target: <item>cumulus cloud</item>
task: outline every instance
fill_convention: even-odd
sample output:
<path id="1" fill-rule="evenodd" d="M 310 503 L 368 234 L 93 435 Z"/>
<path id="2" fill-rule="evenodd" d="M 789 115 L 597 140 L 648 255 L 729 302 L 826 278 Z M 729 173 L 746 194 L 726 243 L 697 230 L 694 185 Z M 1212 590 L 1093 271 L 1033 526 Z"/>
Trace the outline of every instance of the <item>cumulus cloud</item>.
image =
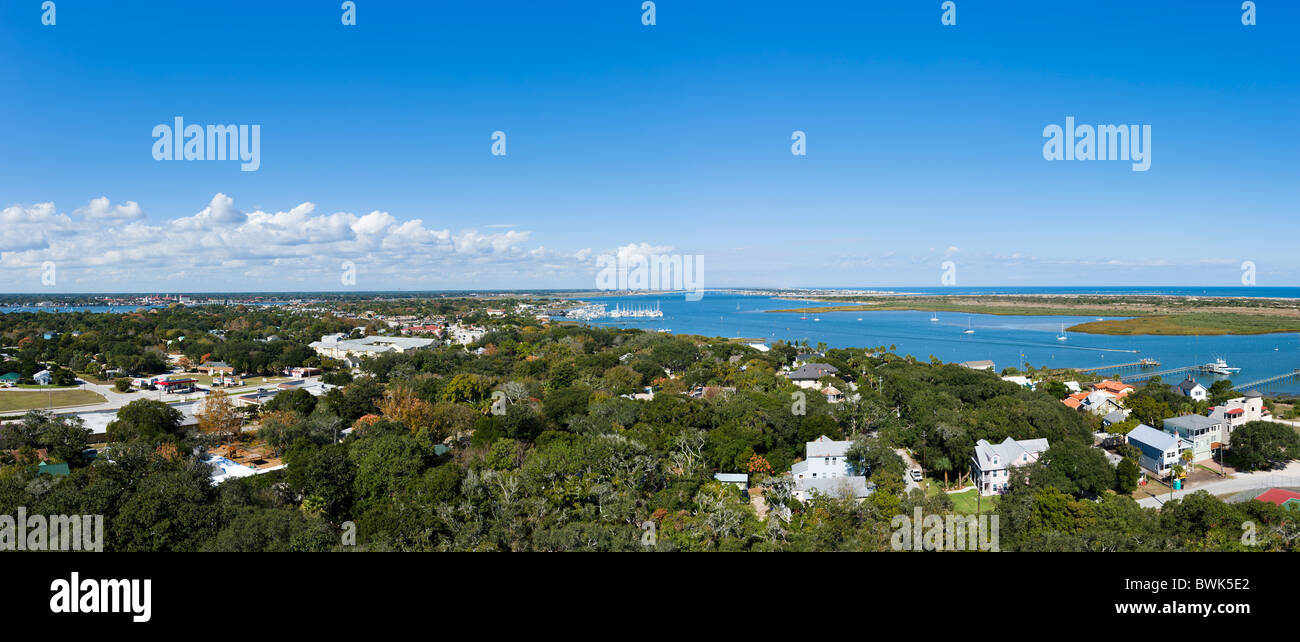
<path id="1" fill-rule="evenodd" d="M 100 221 L 126 221 L 137 220 L 145 218 L 145 213 L 135 201 L 130 201 L 114 206 L 107 197 L 102 196 L 91 200 L 86 206 L 74 210 L 74 214 L 90 219 Z"/>
<path id="2" fill-rule="evenodd" d="M 232 197 L 220 192 L 193 215 L 152 222 L 134 200 L 115 205 L 105 197 L 95 198 L 69 216 L 58 212 L 54 204 L 14 205 L 0 211 L 0 269 L 36 269 L 45 261 L 56 261 L 62 276 L 83 273 L 86 289 L 152 289 L 164 283 L 186 290 L 232 286 L 231 277 L 242 278 L 240 289 L 292 290 L 297 284 L 337 290 L 341 262 L 350 260 L 358 266 L 358 287 L 368 280 L 371 287 L 420 286 L 432 289 L 464 284 L 467 278 L 487 278 L 508 282 L 570 276 L 587 270 L 573 254 L 523 246 L 532 233 L 508 228 L 453 230 L 428 226 L 419 217 L 402 221 L 382 209 L 359 215 L 348 212 L 318 213 L 316 204 L 307 201 L 283 211 L 240 211 Z"/>

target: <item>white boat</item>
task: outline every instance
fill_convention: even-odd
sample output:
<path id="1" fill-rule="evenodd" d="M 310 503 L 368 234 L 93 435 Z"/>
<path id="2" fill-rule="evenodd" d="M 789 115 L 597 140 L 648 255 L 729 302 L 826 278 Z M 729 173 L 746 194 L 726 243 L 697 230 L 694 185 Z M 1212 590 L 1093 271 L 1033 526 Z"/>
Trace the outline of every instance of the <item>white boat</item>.
<path id="1" fill-rule="evenodd" d="M 1064 341 L 1068 339 L 1064 332 L 1064 328 L 1063 323 L 1060 327 L 1060 333 L 1057 338 L 1058 341 Z"/>
<path id="2" fill-rule="evenodd" d="M 932 313 L 932 318 L 929 320 L 932 322 L 938 322 L 937 313 Z"/>
<path id="3" fill-rule="evenodd" d="M 968 329 L 962 332 L 965 334 L 973 334 L 974 332 L 973 328 L 971 328 L 971 326 L 969 318 L 968 319 Z"/>
<path id="4" fill-rule="evenodd" d="M 1212 373 L 1226 375 L 1241 371 L 1239 367 L 1230 367 L 1223 358 L 1216 358 L 1216 361 L 1205 365 L 1204 369 Z"/>
<path id="5" fill-rule="evenodd" d="M 822 321 L 821 320 L 821 319 L 817 317 L 814 317 L 813 321 L 816 322 Z"/>

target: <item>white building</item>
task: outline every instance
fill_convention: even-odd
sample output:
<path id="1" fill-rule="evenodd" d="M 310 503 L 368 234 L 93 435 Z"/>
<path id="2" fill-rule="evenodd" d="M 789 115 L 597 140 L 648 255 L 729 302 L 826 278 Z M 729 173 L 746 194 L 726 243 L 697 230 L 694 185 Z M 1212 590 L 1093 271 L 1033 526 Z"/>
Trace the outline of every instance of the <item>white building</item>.
<path id="1" fill-rule="evenodd" d="M 52 385 L 52 375 L 50 371 L 46 369 L 38 372 L 33 375 L 33 379 L 37 385 Z"/>
<path id="2" fill-rule="evenodd" d="M 323 336 L 321 340 L 308 345 L 322 356 L 342 360 L 353 366 L 359 365 L 360 357 L 368 355 L 372 356 L 390 352 L 402 353 L 436 346 L 438 340 L 429 338 L 406 337 L 369 336 L 353 340 L 344 339 L 341 334 Z"/>
<path id="3" fill-rule="evenodd" d="M 1009 468 L 1021 466 L 1037 461 L 1043 452 L 1049 448 L 1047 439 L 1014 440 L 1008 437 L 1000 444 L 994 445 L 983 439 L 977 441 L 972 458 L 972 479 L 977 483 L 981 495 L 992 495 L 1006 492 L 1009 480 Z"/>
<path id="4" fill-rule="evenodd" d="M 474 326 L 462 326 L 458 324 L 447 326 L 446 334 L 453 344 L 467 345 L 474 343 L 480 340 L 488 332 L 485 328 Z"/>
<path id="5" fill-rule="evenodd" d="M 1189 375 L 1185 380 L 1179 383 L 1176 387 L 1179 392 L 1195 401 L 1200 401 L 1208 399 L 1208 389 L 1203 385 L 1196 381 Z"/>
<path id="6" fill-rule="evenodd" d="M 1212 420 L 1227 424 L 1229 436 L 1232 430 L 1245 423 L 1252 421 L 1258 421 L 1272 415 L 1264 406 L 1261 393 L 1253 390 L 1248 392 L 1242 397 L 1231 399 L 1223 404 L 1210 408 L 1208 416 Z"/>
<path id="7" fill-rule="evenodd" d="M 849 467 L 846 455 L 852 444 L 849 440 L 833 440 L 824 434 L 814 441 L 806 443 L 806 460 L 794 464 L 790 470 L 795 483 L 793 494 L 800 502 L 809 500 L 814 492 L 830 496 L 842 497 L 849 496 L 860 499 L 870 494 L 871 490 L 867 485 L 865 477 L 853 474 Z"/>

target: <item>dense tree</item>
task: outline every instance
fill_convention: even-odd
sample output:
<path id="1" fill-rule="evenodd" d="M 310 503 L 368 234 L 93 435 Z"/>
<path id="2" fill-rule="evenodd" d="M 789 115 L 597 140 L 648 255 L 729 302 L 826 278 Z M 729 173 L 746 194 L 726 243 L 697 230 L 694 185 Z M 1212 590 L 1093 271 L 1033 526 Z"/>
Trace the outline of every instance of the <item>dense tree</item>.
<path id="1" fill-rule="evenodd" d="M 1269 421 L 1251 421 L 1232 430 L 1231 441 L 1227 454 L 1227 459 L 1233 466 L 1248 470 L 1281 467 L 1286 461 L 1300 458 L 1300 437 L 1290 425 Z"/>
<path id="2" fill-rule="evenodd" d="M 170 405 L 154 400 L 139 399 L 131 402 L 119 410 L 114 421 L 110 422 L 107 427 L 108 439 L 113 442 L 123 442 L 137 440 L 153 443 L 163 440 L 180 438 L 183 413 Z"/>

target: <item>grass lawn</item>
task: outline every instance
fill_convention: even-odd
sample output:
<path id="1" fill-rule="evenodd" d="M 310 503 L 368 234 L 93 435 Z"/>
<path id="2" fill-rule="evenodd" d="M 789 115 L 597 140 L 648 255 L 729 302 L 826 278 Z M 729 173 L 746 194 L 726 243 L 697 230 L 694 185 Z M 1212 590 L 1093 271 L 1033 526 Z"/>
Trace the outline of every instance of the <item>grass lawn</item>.
<path id="1" fill-rule="evenodd" d="M 102 403 L 106 401 L 103 396 L 92 391 L 76 389 L 59 389 L 48 392 L 0 392 L 0 412 L 19 411 L 52 407 L 61 407 Z"/>
<path id="2" fill-rule="evenodd" d="M 980 513 L 987 514 L 995 511 L 1000 497 L 996 495 L 980 497 L 976 490 L 970 490 L 962 493 L 949 494 L 949 498 L 953 501 L 955 512 L 965 514 L 977 514 L 977 498 Z"/>
<path id="3" fill-rule="evenodd" d="M 954 511 L 963 514 L 977 514 L 977 501 L 978 493 L 974 488 L 964 492 L 947 494 L 954 504 Z M 979 499 L 979 513 L 988 514 L 995 510 L 1000 496 L 985 496 Z M 933 496 L 944 493 L 941 483 L 927 479 L 925 490 L 927 496 Z"/>

